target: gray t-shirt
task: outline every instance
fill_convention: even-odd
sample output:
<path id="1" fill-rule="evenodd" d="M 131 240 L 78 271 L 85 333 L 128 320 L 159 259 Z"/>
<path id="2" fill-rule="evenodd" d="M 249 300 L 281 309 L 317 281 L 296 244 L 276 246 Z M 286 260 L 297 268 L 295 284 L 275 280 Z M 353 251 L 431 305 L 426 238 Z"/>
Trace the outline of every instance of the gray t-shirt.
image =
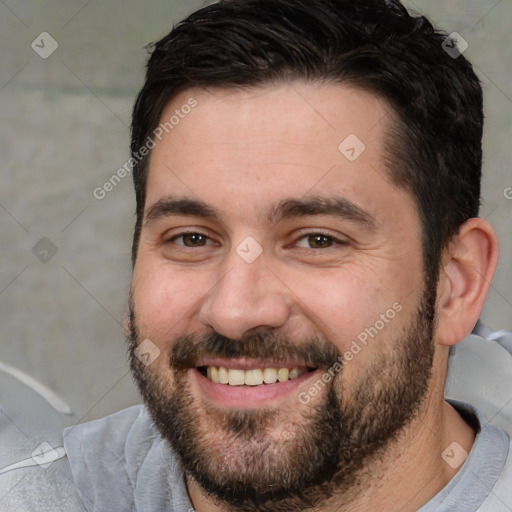
<path id="1" fill-rule="evenodd" d="M 64 448 L 61 456 L 46 469 L 37 466 L 28 454 L 24 463 L 11 465 L 0 477 L 0 512 L 42 512 L 193 512 L 182 471 L 176 458 L 166 442 L 162 439 L 145 407 L 141 405 L 128 408 L 101 419 L 66 429 L 64 433 Z M 465 403 L 449 400 L 477 431 L 476 439 L 468 458 L 456 475 L 432 500 L 421 508 L 419 512 L 512 512 L 512 457 L 510 453 L 510 440 L 505 432 L 489 423 L 477 409 Z M 23 454 L 19 452 L 9 460 L 19 460 Z M 13 439 L 13 446 L 19 446 L 19 440 Z"/>
<path id="2" fill-rule="evenodd" d="M 183 474 L 172 451 L 159 434 L 144 406 L 135 406 L 108 417 L 83 425 L 67 429 L 64 435 L 64 443 L 75 482 L 87 510 L 93 512 L 127 511 L 154 512 L 161 511 L 190 512 L 194 510 L 188 496 Z M 470 405 L 454 401 L 450 401 L 477 430 L 476 440 L 467 460 L 451 482 L 427 504 L 421 508 L 420 512 L 512 512 L 512 461 L 509 438 L 501 429 L 488 423 L 481 413 Z"/>

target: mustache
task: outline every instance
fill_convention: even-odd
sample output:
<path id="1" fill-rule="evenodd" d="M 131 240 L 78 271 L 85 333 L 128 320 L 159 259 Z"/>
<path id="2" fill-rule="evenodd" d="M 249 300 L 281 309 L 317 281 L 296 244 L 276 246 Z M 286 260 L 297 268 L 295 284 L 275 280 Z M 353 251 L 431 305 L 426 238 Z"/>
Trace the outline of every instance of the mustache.
<path id="1" fill-rule="evenodd" d="M 244 338 L 235 340 L 214 332 L 202 335 L 188 334 L 177 337 L 171 349 L 170 358 L 170 365 L 177 370 L 182 370 L 197 366 L 200 361 L 209 358 L 249 358 L 278 361 L 296 360 L 306 366 L 314 368 L 331 366 L 342 357 L 340 351 L 333 344 L 318 336 L 311 337 L 299 340 L 269 332 L 255 334 Z"/>
<path id="2" fill-rule="evenodd" d="M 266 360 L 284 361 L 291 360 L 312 368 L 329 368 L 336 362 L 342 360 L 342 353 L 336 346 L 323 337 L 316 335 L 301 338 L 286 336 L 270 331 L 263 331 L 235 340 L 213 331 L 205 334 L 188 334 L 177 336 L 172 345 L 169 357 L 169 365 L 176 370 L 184 370 L 197 366 L 200 361 L 209 358 L 248 358 Z M 128 303 L 130 352 L 134 350 L 140 341 L 133 298 L 131 292 Z"/>

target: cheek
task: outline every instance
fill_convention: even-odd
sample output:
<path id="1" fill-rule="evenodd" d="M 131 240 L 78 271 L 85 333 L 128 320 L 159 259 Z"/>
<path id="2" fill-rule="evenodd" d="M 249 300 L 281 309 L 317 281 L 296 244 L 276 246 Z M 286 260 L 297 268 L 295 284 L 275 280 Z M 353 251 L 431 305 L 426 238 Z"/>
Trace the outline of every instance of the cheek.
<path id="1" fill-rule="evenodd" d="M 302 304 L 302 312 L 307 315 L 313 324 L 313 330 L 318 331 L 339 349 L 344 358 L 343 383 L 350 388 L 368 373 L 368 368 L 381 357 L 390 357 L 397 339 L 403 335 L 408 315 L 397 286 L 389 283 L 379 285 L 374 279 L 363 280 L 347 271 L 337 278 L 331 275 L 324 279 L 319 276 L 312 278 L 296 277 L 293 289 Z M 410 297 L 409 300 L 412 304 L 416 298 Z"/>
<path id="2" fill-rule="evenodd" d="M 301 310 L 315 325 L 316 329 L 321 331 L 323 335 L 337 345 L 342 352 L 348 349 L 352 340 L 367 327 L 374 324 L 379 318 L 379 314 L 384 312 L 393 304 L 382 292 L 375 279 L 364 279 L 349 270 L 345 270 L 335 273 L 314 273 L 290 275 L 287 281 L 298 299 Z"/>
<path id="3" fill-rule="evenodd" d="M 170 340 L 183 333 L 188 320 L 193 313 L 193 309 L 198 300 L 198 292 L 197 283 L 176 271 L 171 272 L 165 265 L 146 265 L 137 263 L 132 282 L 132 292 L 135 305 L 136 318 L 141 337 L 151 339 L 160 349 L 165 349 Z"/>

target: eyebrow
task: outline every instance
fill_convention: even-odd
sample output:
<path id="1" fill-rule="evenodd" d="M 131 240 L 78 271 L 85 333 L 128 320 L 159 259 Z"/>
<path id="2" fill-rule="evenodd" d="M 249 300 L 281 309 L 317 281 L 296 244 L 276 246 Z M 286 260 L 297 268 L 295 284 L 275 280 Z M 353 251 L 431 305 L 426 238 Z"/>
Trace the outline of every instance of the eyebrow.
<path id="1" fill-rule="evenodd" d="M 335 216 L 358 224 L 365 229 L 374 230 L 378 227 L 378 223 L 373 215 L 348 199 L 340 197 L 329 197 L 311 196 L 306 199 L 297 199 L 291 198 L 283 200 L 274 205 L 271 209 L 262 219 L 272 225 L 284 220 L 302 217 L 324 215 Z M 215 222 L 222 223 L 223 218 L 219 211 L 200 200 L 196 199 L 168 196 L 157 201 L 146 212 L 144 224 L 149 225 L 163 218 L 180 215 L 197 217 Z"/>
<path id="2" fill-rule="evenodd" d="M 377 228 L 378 224 L 374 216 L 351 201 L 345 198 L 339 197 L 323 197 L 311 196 L 306 199 L 287 199 L 276 204 L 269 214 L 267 218 L 270 223 L 276 223 L 282 220 L 299 217 L 326 215 L 334 216 L 354 222 L 369 230 L 373 230 Z"/>
<path id="3" fill-rule="evenodd" d="M 214 209 L 201 200 L 185 198 L 177 198 L 170 196 L 159 200 L 148 209 L 145 216 L 145 225 L 151 224 L 163 218 L 179 215 L 192 216 L 198 217 L 217 222 L 221 221 L 221 215 Z"/>

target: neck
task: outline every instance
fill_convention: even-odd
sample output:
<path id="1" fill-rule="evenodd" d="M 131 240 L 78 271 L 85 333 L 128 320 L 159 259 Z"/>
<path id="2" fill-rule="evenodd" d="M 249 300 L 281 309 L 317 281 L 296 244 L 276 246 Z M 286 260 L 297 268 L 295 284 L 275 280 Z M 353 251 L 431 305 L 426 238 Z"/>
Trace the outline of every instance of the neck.
<path id="1" fill-rule="evenodd" d="M 441 399 L 436 406 L 436 414 L 433 414 L 433 405 L 427 403 L 423 410 L 384 455 L 368 464 L 360 478 L 358 488 L 362 490 L 353 496 L 349 503 L 344 497 L 342 506 L 333 500 L 331 504 L 315 512 L 347 511 L 356 512 L 372 512 L 376 510 L 383 512 L 416 512 L 446 486 L 461 468 L 462 463 L 457 467 L 453 467 L 443 459 L 442 454 L 454 442 L 455 451 L 453 459 L 458 461 L 458 456 L 462 451 L 461 446 L 468 454 L 474 442 L 475 433 L 450 404 Z"/>

